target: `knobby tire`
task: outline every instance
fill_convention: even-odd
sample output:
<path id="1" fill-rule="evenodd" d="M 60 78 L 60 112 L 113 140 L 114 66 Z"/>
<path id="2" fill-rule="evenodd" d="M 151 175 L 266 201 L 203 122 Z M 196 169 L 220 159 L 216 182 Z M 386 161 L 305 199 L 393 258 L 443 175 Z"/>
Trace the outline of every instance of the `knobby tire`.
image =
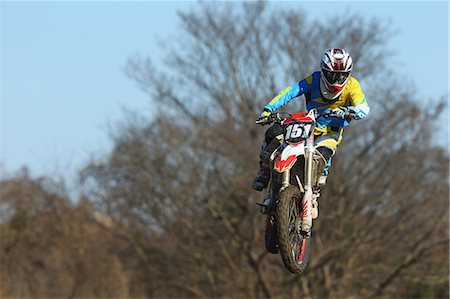
<path id="1" fill-rule="evenodd" d="M 289 271 L 295 274 L 298 274 L 304 271 L 307 265 L 309 257 L 310 242 L 310 238 L 306 238 L 300 237 L 296 234 L 291 221 L 293 217 L 296 218 L 301 216 L 301 204 L 298 205 L 298 215 L 291 215 L 297 213 L 293 212 L 296 199 L 301 201 L 302 196 L 298 188 L 294 186 L 289 186 L 279 193 L 279 201 L 277 205 L 277 223 L 279 246 L 279 250 L 284 264 Z"/>

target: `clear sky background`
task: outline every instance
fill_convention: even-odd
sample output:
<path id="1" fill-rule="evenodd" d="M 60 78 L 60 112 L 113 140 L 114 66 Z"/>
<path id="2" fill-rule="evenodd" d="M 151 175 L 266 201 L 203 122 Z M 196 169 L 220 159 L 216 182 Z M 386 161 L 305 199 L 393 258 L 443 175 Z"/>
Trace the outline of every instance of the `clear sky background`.
<path id="1" fill-rule="evenodd" d="M 61 175 L 70 178 L 93 156 L 100 157 L 112 148 L 108 135 L 108 125 L 123 119 L 122 107 L 151 115 L 152 109 L 149 99 L 123 72 L 128 58 L 137 54 L 150 56 L 156 62 L 164 55 L 158 44 L 176 32 L 179 25 L 177 10 L 184 11 L 197 6 L 197 2 L 25 2 L 3 1 L 1 5 L 1 15 L 0 156 L 0 170 L 3 175 L 11 175 L 23 166 L 29 167 L 32 175 Z M 405 79 L 415 82 L 420 94 L 426 99 L 448 96 L 448 19 L 449 9 L 448 2 L 341 2 L 271 2 L 271 6 L 301 7 L 310 13 L 312 18 L 346 14 L 348 10 L 369 17 L 375 16 L 392 20 L 392 25 L 400 31 L 387 45 L 398 53 L 390 60 Z M 448 139 L 448 123 L 443 123 L 443 133 Z"/>

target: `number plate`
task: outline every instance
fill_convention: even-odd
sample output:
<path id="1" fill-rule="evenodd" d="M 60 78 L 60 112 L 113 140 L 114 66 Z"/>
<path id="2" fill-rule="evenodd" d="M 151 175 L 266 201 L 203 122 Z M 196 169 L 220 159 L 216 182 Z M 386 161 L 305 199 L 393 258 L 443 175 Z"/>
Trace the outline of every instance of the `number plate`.
<path id="1" fill-rule="evenodd" d="M 289 125 L 285 128 L 285 132 L 284 137 L 286 142 L 295 143 L 301 142 L 305 138 L 304 129 L 304 125 L 301 123 L 293 123 Z"/>

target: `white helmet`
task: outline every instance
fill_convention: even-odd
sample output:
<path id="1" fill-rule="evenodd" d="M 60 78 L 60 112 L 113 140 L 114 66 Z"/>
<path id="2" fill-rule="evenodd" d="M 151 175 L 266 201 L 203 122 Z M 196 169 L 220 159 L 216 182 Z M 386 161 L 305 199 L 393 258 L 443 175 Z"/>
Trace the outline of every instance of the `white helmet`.
<path id="1" fill-rule="evenodd" d="M 351 71 L 353 67 L 352 59 L 349 53 L 342 49 L 328 49 L 323 55 L 321 61 L 321 73 L 320 88 L 322 96 L 325 100 L 336 101 L 346 85 L 350 77 Z"/>

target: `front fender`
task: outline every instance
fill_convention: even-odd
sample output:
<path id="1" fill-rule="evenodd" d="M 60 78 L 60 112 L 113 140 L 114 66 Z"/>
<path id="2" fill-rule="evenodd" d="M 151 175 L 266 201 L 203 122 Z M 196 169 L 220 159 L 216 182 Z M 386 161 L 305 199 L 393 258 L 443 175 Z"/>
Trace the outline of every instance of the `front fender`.
<path id="1" fill-rule="evenodd" d="M 298 156 L 304 155 L 305 151 L 304 145 L 302 142 L 301 144 L 291 145 L 287 145 L 283 150 L 281 154 L 277 157 L 276 158 L 274 162 L 274 170 L 280 173 L 282 173 L 292 168 L 296 161 Z"/>

